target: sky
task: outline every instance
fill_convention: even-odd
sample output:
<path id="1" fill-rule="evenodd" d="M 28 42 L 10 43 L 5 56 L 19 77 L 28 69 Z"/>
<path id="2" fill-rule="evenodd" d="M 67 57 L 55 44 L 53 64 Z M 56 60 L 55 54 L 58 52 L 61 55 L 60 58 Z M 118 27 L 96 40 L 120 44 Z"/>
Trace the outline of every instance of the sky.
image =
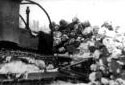
<path id="1" fill-rule="evenodd" d="M 122 27 L 124 30 L 125 24 L 125 9 L 124 11 L 125 5 L 125 0 L 37 0 L 35 1 L 42 5 L 48 13 L 52 21 L 56 22 L 58 24 L 61 19 L 64 19 L 71 23 L 72 19 L 72 18 L 77 17 L 79 18 L 81 22 L 89 20 L 92 25 L 102 25 L 105 21 L 109 21 L 116 25 L 118 25 Z M 31 11 L 30 14 L 30 25 L 32 30 L 37 30 L 35 31 L 42 30 L 48 32 L 49 30 L 48 25 L 49 27 L 49 23 L 47 18 L 44 12 L 38 7 L 34 5 L 29 5 Z M 25 18 L 26 13 L 25 12 L 27 6 L 25 5 L 21 5 L 20 8 L 20 14 Z M 35 27 L 33 27 L 33 22 L 35 22 L 37 21 L 39 22 L 39 26 Z M 22 27 L 24 26 L 22 25 L 21 25 Z"/>

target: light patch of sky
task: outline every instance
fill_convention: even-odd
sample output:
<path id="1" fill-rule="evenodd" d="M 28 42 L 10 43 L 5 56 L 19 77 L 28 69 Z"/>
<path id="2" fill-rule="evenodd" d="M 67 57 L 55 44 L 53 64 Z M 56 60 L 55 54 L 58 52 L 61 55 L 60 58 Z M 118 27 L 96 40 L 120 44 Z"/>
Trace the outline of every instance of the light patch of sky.
<path id="1" fill-rule="evenodd" d="M 112 21 L 114 24 L 119 25 L 123 28 L 125 27 L 125 14 L 124 10 L 125 6 L 125 0 L 37 0 L 39 1 L 35 0 L 38 2 L 44 7 L 49 14 L 52 21 L 55 21 L 57 23 L 62 19 L 64 19 L 70 22 L 71 22 L 72 18 L 74 17 L 78 17 L 80 20 L 81 21 L 89 20 L 92 25 L 99 25 L 103 24 L 104 21 Z M 40 30 L 44 28 L 44 30 L 49 31 L 48 27 L 49 25 L 49 24 L 48 20 L 46 16 L 40 8 L 36 6 L 30 6 L 31 11 L 30 16 L 31 26 L 33 22 L 33 20 L 38 21 L 39 21 L 39 28 L 31 28 L 34 30 Z M 21 13 L 25 18 L 25 14 L 24 12 L 25 6 L 21 7 Z"/>

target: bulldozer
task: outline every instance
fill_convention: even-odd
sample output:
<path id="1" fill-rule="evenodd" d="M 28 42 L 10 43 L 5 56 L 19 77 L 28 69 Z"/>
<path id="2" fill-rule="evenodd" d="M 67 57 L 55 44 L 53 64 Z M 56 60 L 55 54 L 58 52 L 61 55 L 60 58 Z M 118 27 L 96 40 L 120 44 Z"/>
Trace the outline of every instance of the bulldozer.
<path id="1" fill-rule="evenodd" d="M 11 50 L 20 50 L 22 54 L 33 56 L 38 58 L 38 57 L 43 60 L 47 63 L 52 63 L 58 70 L 57 72 L 41 73 L 30 73 L 28 79 L 15 79 L 11 81 L 7 79 L 6 80 L 6 75 L 2 74 L 0 74 L 1 78 L 0 77 L 0 81 L 2 77 L 4 79 L 1 81 L 0 82 L 1 83 L 5 85 L 15 84 L 28 85 L 32 84 L 35 85 L 40 85 L 43 83 L 47 83 L 53 80 L 55 80 L 54 81 L 59 79 L 64 80 L 66 81 L 70 79 L 74 82 L 75 79 L 75 81 L 82 80 L 82 82 L 85 78 L 85 81 L 88 81 L 88 79 L 84 77 L 88 77 L 88 75 L 84 74 L 90 72 L 89 67 L 84 67 L 84 66 L 89 60 L 87 59 L 82 60 L 73 64 L 71 64 L 69 63 L 73 60 L 71 58 L 55 56 L 53 54 L 53 36 L 52 23 L 49 15 L 45 9 L 42 6 L 35 2 L 30 0 L 26 0 L 23 2 L 24 0 L 0 0 L 0 50 L 2 49 L 3 51 L 3 48 Z M 26 4 L 34 4 L 41 8 L 47 16 L 47 17 L 49 21 L 49 25 L 51 32 L 48 34 L 45 33 L 41 31 L 39 32 L 35 32 L 30 29 L 29 24 L 29 16 L 30 10 L 28 6 L 26 10 L 27 17 L 26 22 L 23 18 L 19 13 L 20 7 L 20 5 L 24 5 Z M 25 28 L 23 29 L 19 28 L 19 18 L 21 18 L 25 25 Z M 78 72 L 72 69 L 82 69 L 82 73 Z M 76 67 L 78 64 L 82 64 L 82 68 Z M 35 36 L 31 33 L 34 33 L 32 32 L 37 33 L 37 36 Z M 63 64 L 62 62 L 68 62 L 68 64 L 64 65 Z M 91 61 L 93 61 L 91 58 L 90 61 L 91 63 L 88 66 L 92 63 Z M 25 53 L 26 51 L 28 53 Z M 24 50 L 25 52 L 23 52 Z M 63 60 L 65 61 L 62 61 Z"/>

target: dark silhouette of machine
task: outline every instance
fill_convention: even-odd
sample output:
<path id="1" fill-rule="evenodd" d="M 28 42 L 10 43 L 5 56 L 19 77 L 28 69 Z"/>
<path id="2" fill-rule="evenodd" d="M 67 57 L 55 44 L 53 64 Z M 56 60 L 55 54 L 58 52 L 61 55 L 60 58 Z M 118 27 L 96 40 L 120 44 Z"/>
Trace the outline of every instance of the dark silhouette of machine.
<path id="1" fill-rule="evenodd" d="M 37 32 L 37 36 L 36 37 L 32 35 L 32 31 L 29 26 L 29 17 L 30 11 L 29 7 L 27 7 L 26 12 L 27 16 L 27 20 L 25 21 L 21 15 L 19 15 L 19 7 L 20 5 L 29 4 L 34 4 L 38 6 L 44 11 L 48 18 L 50 25 L 50 30 L 51 28 L 51 20 L 48 14 L 44 8 L 40 5 L 37 3 L 33 1 L 28 0 L 24 0 L 27 1 L 23 3 L 22 0 L 1 0 L 0 2 L 0 42 L 6 45 L 2 45 L 0 46 L 1 48 L 4 47 L 8 47 L 8 48 L 12 47 L 12 49 L 19 47 L 18 48 L 18 49 L 22 47 L 24 49 L 29 49 L 34 51 L 34 50 L 39 53 L 42 54 L 49 55 L 53 54 L 52 50 L 53 42 L 53 37 L 52 32 L 49 34 L 47 34 L 41 31 L 39 32 Z M 20 16 L 26 26 L 25 25 L 25 29 L 20 29 L 19 26 L 19 18 Z M 9 45 L 9 43 L 11 44 L 11 42 L 17 44 L 16 46 L 12 44 L 12 45 Z M 1 41 L 6 41 L 6 44 L 2 42 Z M 8 40 L 8 45 L 7 43 Z"/>

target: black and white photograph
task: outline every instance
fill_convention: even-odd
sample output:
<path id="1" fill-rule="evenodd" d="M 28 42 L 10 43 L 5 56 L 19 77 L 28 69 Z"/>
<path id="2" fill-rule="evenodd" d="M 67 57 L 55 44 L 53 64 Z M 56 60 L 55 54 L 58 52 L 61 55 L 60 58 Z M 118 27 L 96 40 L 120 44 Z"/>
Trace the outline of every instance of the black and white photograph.
<path id="1" fill-rule="evenodd" d="M 0 85 L 125 85 L 125 9 L 124 11 L 125 5 L 125 0 L 0 0 Z"/>

